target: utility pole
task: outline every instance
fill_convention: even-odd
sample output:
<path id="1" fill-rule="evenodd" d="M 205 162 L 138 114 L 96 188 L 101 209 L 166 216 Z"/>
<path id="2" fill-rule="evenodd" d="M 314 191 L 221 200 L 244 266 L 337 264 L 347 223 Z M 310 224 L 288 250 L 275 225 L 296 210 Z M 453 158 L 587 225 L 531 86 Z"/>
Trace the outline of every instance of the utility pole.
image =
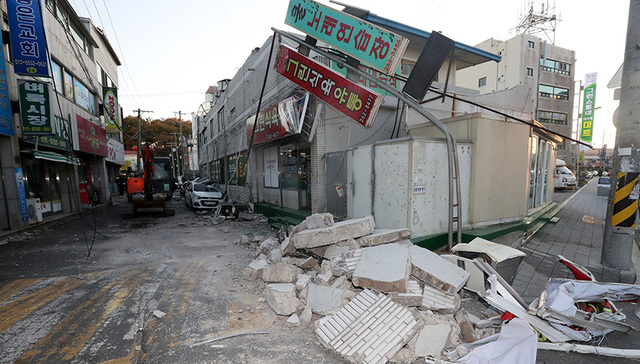
<path id="1" fill-rule="evenodd" d="M 184 175 L 184 168 L 182 159 L 183 157 L 183 144 L 185 144 L 185 139 L 182 133 L 182 130 L 181 111 L 177 111 L 179 112 L 172 112 L 175 114 L 173 115 L 178 114 L 179 128 L 179 136 L 180 134 L 178 149 L 178 164 L 181 165 L 179 169 L 182 173 L 179 175 Z"/>
<path id="2" fill-rule="evenodd" d="M 640 171 L 640 128 L 637 117 L 640 113 L 640 106 L 637 102 L 640 98 L 640 49 L 637 45 L 640 41 L 640 29 L 637 25 L 640 21 L 640 0 L 630 0 L 627 34 L 624 52 L 624 59 L 619 108 L 613 121 L 617 129 L 611 177 L 612 181 L 607 207 L 607 212 L 601 259 L 603 265 L 622 270 L 630 270 L 634 267 L 631 259 L 634 240 L 635 222 L 639 195 L 632 193 Z"/>
<path id="3" fill-rule="evenodd" d="M 140 172 L 140 164 L 141 142 L 141 113 L 147 112 L 152 113 L 153 113 L 153 111 L 141 110 L 139 107 L 137 110 L 133 110 L 133 111 L 138 113 L 137 120 L 137 151 L 136 168 L 137 172 Z"/>

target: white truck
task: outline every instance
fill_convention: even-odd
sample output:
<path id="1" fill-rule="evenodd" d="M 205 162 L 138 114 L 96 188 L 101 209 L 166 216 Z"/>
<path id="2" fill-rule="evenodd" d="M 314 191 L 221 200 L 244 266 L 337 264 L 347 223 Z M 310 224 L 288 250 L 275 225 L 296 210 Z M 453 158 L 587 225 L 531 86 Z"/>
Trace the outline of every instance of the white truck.
<path id="1" fill-rule="evenodd" d="M 574 188 L 577 183 L 575 176 L 570 169 L 566 167 L 565 161 L 561 159 L 556 159 L 556 166 L 554 172 L 554 189 L 564 189 L 568 187 Z"/>

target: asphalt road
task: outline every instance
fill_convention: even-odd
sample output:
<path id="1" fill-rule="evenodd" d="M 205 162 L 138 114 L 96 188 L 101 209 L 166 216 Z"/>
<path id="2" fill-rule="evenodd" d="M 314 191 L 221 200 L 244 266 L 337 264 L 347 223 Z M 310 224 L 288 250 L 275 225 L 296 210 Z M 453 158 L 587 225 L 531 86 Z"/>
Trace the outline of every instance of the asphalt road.
<path id="1" fill-rule="evenodd" d="M 278 317 L 261 298 L 262 285 L 242 279 L 242 271 L 251 260 L 252 250 L 233 243 L 239 235 L 262 236 L 273 235 L 264 222 L 241 222 L 215 219 L 210 213 L 199 214 L 186 208 L 182 200 L 170 202 L 177 210 L 174 217 L 150 215 L 125 220 L 120 217 L 120 206 L 111 206 L 88 211 L 78 218 L 72 218 L 9 237 L 0 250 L 0 363 L 295 363 L 343 363 L 342 359 L 320 345 L 309 327 L 286 327 L 286 317 Z M 235 337 L 208 344 L 194 345 L 210 339 L 246 332 L 269 332 Z M 161 318 L 152 314 L 157 310 L 167 315 Z"/>

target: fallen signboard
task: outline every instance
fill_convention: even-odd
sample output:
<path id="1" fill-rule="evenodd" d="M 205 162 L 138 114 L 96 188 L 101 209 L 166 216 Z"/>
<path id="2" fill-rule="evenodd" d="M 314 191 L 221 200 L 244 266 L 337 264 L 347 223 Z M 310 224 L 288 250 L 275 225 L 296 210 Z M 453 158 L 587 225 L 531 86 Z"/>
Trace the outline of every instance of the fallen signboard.
<path id="1" fill-rule="evenodd" d="M 364 126 L 370 126 L 373 122 L 383 99 L 378 95 L 355 83 L 348 80 L 341 75 L 286 46 L 280 45 L 276 66 L 277 72 L 305 89 L 320 99 L 354 120 Z"/>

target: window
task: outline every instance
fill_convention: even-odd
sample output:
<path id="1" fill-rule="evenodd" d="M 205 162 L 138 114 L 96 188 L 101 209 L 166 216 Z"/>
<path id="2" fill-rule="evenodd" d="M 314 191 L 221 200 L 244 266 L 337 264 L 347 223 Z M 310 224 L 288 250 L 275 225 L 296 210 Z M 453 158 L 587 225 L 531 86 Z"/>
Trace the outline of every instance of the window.
<path id="1" fill-rule="evenodd" d="M 219 111 L 217 115 L 218 131 L 219 132 L 221 132 L 223 130 L 224 120 L 224 107 L 222 107 Z"/>
<path id="2" fill-rule="evenodd" d="M 486 86 L 486 77 L 483 77 L 479 79 L 478 83 L 478 87 Z"/>
<path id="3" fill-rule="evenodd" d="M 532 41 L 528 41 L 528 48 L 530 49 L 534 49 L 535 47 L 535 43 Z"/>
<path id="4" fill-rule="evenodd" d="M 75 99 L 75 103 L 80 106 L 90 111 L 91 111 L 91 104 L 90 97 L 91 99 L 91 94 L 86 86 L 76 79 L 74 79 Z"/>
<path id="5" fill-rule="evenodd" d="M 62 94 L 64 92 L 63 90 L 62 73 L 62 69 L 60 65 L 53 61 L 51 62 L 52 68 L 53 81 L 54 83 L 55 91 Z"/>
<path id="6" fill-rule="evenodd" d="M 554 124 L 567 125 L 568 115 L 565 113 L 560 113 L 556 112 L 539 110 L 537 114 L 537 118 L 539 122 L 543 123 Z"/>
<path id="7" fill-rule="evenodd" d="M 565 62 L 557 61 L 551 59 L 541 58 L 540 61 L 540 65 L 542 70 L 549 72 L 570 76 L 571 65 Z"/>
<path id="8" fill-rule="evenodd" d="M 408 76 L 410 75 L 412 71 L 415 66 L 416 62 L 410 60 L 402 59 L 401 63 L 400 70 L 401 75 Z"/>
<path id="9" fill-rule="evenodd" d="M 557 87 L 547 85 L 539 84 L 539 95 L 542 97 L 553 98 L 557 99 L 568 100 L 569 90 L 565 88 Z"/>
<path id="10" fill-rule="evenodd" d="M 531 68 L 527 67 L 527 76 L 531 76 L 532 78 L 533 74 L 533 68 Z"/>
<path id="11" fill-rule="evenodd" d="M 70 100 L 74 101 L 74 91 L 73 78 L 70 74 L 65 71 L 64 72 L 64 96 Z"/>

